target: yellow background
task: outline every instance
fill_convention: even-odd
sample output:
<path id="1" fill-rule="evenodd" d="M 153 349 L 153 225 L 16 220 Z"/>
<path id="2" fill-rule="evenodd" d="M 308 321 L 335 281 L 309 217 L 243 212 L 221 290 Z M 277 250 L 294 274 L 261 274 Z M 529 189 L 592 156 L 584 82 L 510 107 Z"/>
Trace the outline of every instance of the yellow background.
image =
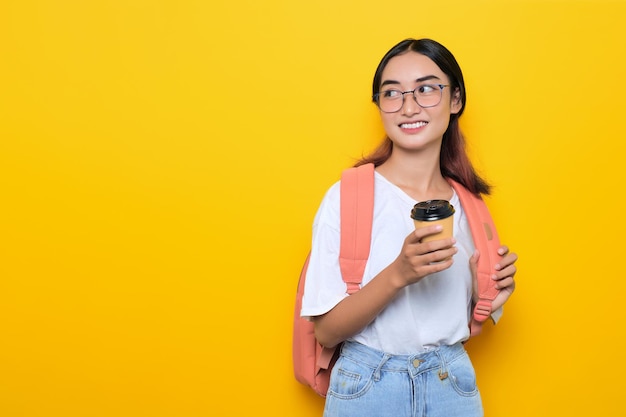
<path id="1" fill-rule="evenodd" d="M 383 133 L 370 98 L 371 77 L 380 58 L 394 44 L 405 37 L 432 37 L 452 49 L 467 76 L 468 104 L 462 123 L 476 167 L 497 186 L 490 202 L 502 239 L 520 255 L 517 291 L 499 325 L 468 345 L 477 369 L 487 416 L 614 416 L 622 412 L 625 366 L 622 355 L 625 309 L 623 191 L 626 3 L 622 1 L 443 1 L 119 0 L 1 0 L 0 7 L 0 411 L 1 417 L 192 416 L 319 416 L 324 402 L 291 378 L 291 327 L 296 280 L 309 245 L 311 222 L 320 199 L 342 169 L 377 144 Z"/>

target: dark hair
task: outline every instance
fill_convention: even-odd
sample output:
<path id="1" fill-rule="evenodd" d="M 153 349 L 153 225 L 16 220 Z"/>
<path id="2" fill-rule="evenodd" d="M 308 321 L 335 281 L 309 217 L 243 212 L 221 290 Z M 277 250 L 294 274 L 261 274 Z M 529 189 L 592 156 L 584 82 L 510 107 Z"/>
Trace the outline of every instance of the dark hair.
<path id="1" fill-rule="evenodd" d="M 376 70 L 373 81 L 373 97 L 379 90 L 382 80 L 382 74 L 389 61 L 394 57 L 412 51 L 428 57 L 449 77 L 451 95 L 458 94 L 461 105 L 459 112 L 451 115 L 449 125 L 443 136 L 440 154 L 440 164 L 442 175 L 452 179 L 462 184 L 470 191 L 475 194 L 490 194 L 490 185 L 477 174 L 466 153 L 464 137 L 460 129 L 458 121 L 465 108 L 466 100 L 466 91 L 462 71 L 456 60 L 450 51 L 438 42 L 430 39 L 406 39 L 397 44 L 387 52 L 380 62 Z M 370 154 L 357 162 L 355 166 L 362 165 L 368 163 L 373 163 L 377 166 L 385 162 L 390 156 L 393 148 L 393 144 L 390 138 L 386 137 L 381 145 Z"/>

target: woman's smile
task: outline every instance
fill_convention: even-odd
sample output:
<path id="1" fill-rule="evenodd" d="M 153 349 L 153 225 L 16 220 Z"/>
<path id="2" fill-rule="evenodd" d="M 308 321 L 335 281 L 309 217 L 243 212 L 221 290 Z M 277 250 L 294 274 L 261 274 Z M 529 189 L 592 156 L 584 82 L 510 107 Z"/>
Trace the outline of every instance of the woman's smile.
<path id="1" fill-rule="evenodd" d="M 417 132 L 422 130 L 428 123 L 429 122 L 423 121 L 417 121 L 415 122 L 406 122 L 399 125 L 400 128 L 406 133 L 417 133 Z"/>

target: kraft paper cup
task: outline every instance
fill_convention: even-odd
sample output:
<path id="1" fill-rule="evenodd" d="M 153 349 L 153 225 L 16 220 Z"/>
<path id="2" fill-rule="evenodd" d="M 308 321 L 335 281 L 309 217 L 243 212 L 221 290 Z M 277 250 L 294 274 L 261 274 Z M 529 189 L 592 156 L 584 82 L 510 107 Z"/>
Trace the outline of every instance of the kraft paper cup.
<path id="1" fill-rule="evenodd" d="M 427 236 L 421 240 L 425 242 L 453 237 L 453 216 L 455 212 L 454 207 L 446 200 L 428 200 L 415 204 L 411 212 L 411 218 L 413 219 L 416 229 L 436 225 L 440 225 L 444 228 L 441 232 Z"/>

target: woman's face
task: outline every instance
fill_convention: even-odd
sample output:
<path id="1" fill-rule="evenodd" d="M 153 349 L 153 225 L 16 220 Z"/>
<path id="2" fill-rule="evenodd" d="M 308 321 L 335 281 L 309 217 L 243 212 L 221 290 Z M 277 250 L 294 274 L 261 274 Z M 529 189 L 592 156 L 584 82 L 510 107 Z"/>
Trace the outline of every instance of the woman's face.
<path id="1" fill-rule="evenodd" d="M 425 149 L 430 146 L 440 148 L 442 137 L 448 126 L 451 114 L 456 114 L 461 108 L 461 104 L 457 94 L 452 100 L 450 87 L 445 87 L 442 91 L 441 101 L 434 107 L 423 108 L 418 105 L 411 93 L 405 94 L 401 109 L 394 113 L 387 113 L 380 111 L 382 121 L 387 134 L 394 144 L 394 149 L 417 150 Z M 381 85 L 379 90 L 381 93 L 392 89 L 404 92 L 413 90 L 425 84 L 438 84 L 449 85 L 449 79 L 433 61 L 424 55 L 412 51 L 392 58 L 382 72 Z"/>

